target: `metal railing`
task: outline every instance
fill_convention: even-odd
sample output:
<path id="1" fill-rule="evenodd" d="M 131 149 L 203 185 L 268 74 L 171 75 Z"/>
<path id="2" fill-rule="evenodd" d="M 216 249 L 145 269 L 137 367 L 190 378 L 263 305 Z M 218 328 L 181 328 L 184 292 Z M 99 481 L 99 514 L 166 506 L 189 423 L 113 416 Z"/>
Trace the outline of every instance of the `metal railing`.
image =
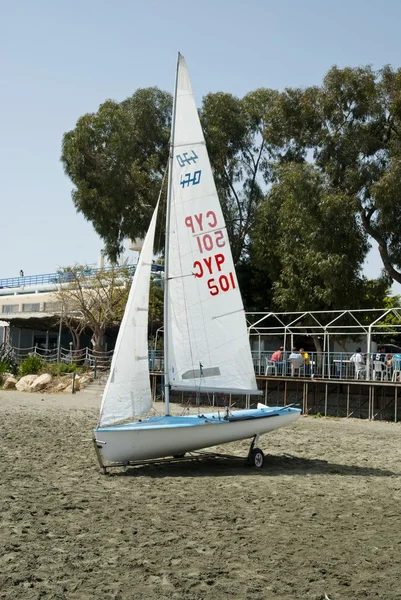
<path id="1" fill-rule="evenodd" d="M 0 279 L 0 288 L 10 288 L 32 286 L 39 285 L 69 283 L 73 278 L 73 274 L 66 271 L 57 271 L 59 272 L 25 276 L 21 276 L 10 278 L 4 278 Z M 103 268 L 93 267 L 84 268 L 80 274 L 81 275 L 89 278 L 95 276 L 98 272 L 111 270 L 116 267 L 108 266 Z M 155 263 L 152 267 L 152 271 L 154 274 L 164 271 L 164 266 Z M 133 273 L 135 272 L 136 264 L 130 263 L 120 267 L 121 269 L 128 268 Z"/>
<path id="2" fill-rule="evenodd" d="M 322 353 L 312 352 L 308 353 L 308 357 L 305 361 L 300 355 L 295 356 L 290 352 L 284 352 L 282 360 L 275 362 L 271 360 L 273 352 L 266 352 L 252 351 L 253 362 L 256 374 L 272 377 L 300 377 L 308 379 L 360 380 L 377 381 L 391 381 L 396 382 L 401 380 L 401 354 L 363 353 L 357 359 L 355 353 L 335 352 L 326 352 Z"/>
<path id="3" fill-rule="evenodd" d="M 362 362 L 355 361 L 353 353 L 333 352 L 318 353 L 310 352 L 306 361 L 300 357 L 291 357 L 291 352 L 284 352 L 282 360 L 275 362 L 271 360 L 273 352 L 266 352 L 252 351 L 252 357 L 256 375 L 278 378 L 298 377 L 306 379 L 346 380 L 401 382 L 401 354 L 389 354 L 385 355 L 376 353 L 361 354 Z M 69 364 L 74 363 L 80 366 L 102 370 L 109 369 L 114 350 L 103 352 L 97 352 L 88 347 L 77 350 L 62 348 L 44 349 L 38 346 L 25 348 L 9 348 L 10 352 L 15 362 L 19 363 L 29 355 L 38 355 L 48 362 Z M 164 368 L 163 351 L 151 349 L 149 353 L 149 368 L 151 372 L 162 373 Z"/>
<path id="4" fill-rule="evenodd" d="M 99 368 L 106 369 L 110 367 L 111 361 L 113 354 L 113 350 L 105 352 L 97 352 L 87 347 L 77 350 L 62 348 L 54 348 L 46 350 L 38 346 L 24 348 L 12 348 L 10 353 L 16 363 L 22 362 L 27 356 L 36 355 L 48 362 L 53 363 L 76 364 L 85 367 L 94 367 L 95 365 Z"/>

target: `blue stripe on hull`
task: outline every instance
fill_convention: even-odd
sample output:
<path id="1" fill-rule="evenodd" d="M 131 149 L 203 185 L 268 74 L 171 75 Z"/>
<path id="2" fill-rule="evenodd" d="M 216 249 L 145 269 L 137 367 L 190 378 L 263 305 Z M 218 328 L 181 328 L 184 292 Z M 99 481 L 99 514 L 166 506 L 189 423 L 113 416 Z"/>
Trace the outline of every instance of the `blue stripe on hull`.
<path id="1" fill-rule="evenodd" d="M 265 409 L 250 409 L 234 411 L 229 414 L 228 418 L 225 418 L 225 411 L 208 413 L 200 415 L 150 417 L 143 420 L 139 420 L 119 425 L 97 428 L 94 432 L 141 430 L 202 426 L 211 424 L 216 425 L 226 425 L 231 422 L 248 420 L 266 418 L 297 412 L 301 412 L 299 409 L 282 407 L 270 407 Z"/>

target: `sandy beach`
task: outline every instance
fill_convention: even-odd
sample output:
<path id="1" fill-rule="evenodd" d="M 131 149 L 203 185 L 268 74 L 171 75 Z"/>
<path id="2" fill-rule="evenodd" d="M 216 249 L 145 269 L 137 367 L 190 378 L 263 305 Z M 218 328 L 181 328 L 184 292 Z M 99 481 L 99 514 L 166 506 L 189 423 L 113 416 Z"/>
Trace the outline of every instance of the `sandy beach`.
<path id="1" fill-rule="evenodd" d="M 252 468 L 244 463 L 219 460 L 143 467 L 101 475 L 91 441 L 91 430 L 96 423 L 100 399 L 98 394 L 46 395 L 1 391 L 1 519 L 0 597 L 8 600 L 43 599 L 138 599 L 159 600 L 167 598 L 195 600 L 321 599 L 401 599 L 401 424 L 302 417 L 295 425 L 262 437 L 260 445 L 267 455 L 263 470 Z M 246 456 L 248 442 L 236 442 L 218 450 Z"/>

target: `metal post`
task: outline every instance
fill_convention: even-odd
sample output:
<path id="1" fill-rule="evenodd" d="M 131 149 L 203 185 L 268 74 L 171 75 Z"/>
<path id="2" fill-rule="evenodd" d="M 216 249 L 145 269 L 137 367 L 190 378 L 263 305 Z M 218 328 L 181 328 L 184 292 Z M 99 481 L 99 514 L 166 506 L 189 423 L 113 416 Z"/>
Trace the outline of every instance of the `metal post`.
<path id="1" fill-rule="evenodd" d="M 97 377 L 97 357 L 95 357 L 94 362 L 94 379 L 98 378 Z"/>
<path id="2" fill-rule="evenodd" d="M 61 314 L 60 320 L 58 336 L 58 340 L 57 359 L 57 363 L 60 363 L 61 357 L 61 342 L 62 324 L 62 316 Z"/>
<path id="3" fill-rule="evenodd" d="M 371 349 L 371 337 L 372 327 L 370 324 L 368 328 L 367 343 L 367 351 L 366 372 L 366 378 L 368 381 L 370 377 L 370 373 L 371 355 L 370 357 Z"/>
<path id="4" fill-rule="evenodd" d="M 76 393 L 75 392 L 75 380 L 76 374 L 75 371 L 72 375 L 72 394 Z"/>
<path id="5" fill-rule="evenodd" d="M 328 333 L 327 335 L 327 360 L 328 376 L 330 380 L 331 378 L 330 359 L 330 337 Z"/>

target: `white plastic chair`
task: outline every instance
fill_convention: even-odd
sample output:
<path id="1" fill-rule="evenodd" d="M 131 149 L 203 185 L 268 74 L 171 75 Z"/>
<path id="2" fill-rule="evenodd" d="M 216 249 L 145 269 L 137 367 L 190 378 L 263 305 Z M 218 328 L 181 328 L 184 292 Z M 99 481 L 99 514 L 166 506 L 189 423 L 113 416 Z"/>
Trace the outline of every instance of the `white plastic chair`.
<path id="1" fill-rule="evenodd" d="M 400 379 L 401 381 L 401 359 L 395 359 L 394 357 L 393 362 L 393 368 L 392 381 L 396 381 Z"/>
<path id="2" fill-rule="evenodd" d="M 373 378 L 374 380 L 378 379 L 382 381 L 386 379 L 387 379 L 387 373 L 385 364 L 381 361 L 375 360 L 373 362 Z"/>
<path id="3" fill-rule="evenodd" d="M 269 375 L 269 371 L 272 371 L 276 377 L 277 375 L 277 366 L 275 362 L 270 360 L 266 358 L 266 361 L 265 376 Z"/>
<path id="4" fill-rule="evenodd" d="M 355 373 L 355 379 L 364 378 L 366 375 L 366 366 L 362 365 L 358 367 L 358 365 L 355 365 L 356 368 Z"/>
<path id="5" fill-rule="evenodd" d="M 290 356 L 289 360 L 291 367 L 291 376 L 295 376 L 298 371 L 298 376 L 300 376 L 301 372 L 304 368 L 304 363 L 302 357 L 301 359 L 297 358 L 291 358 Z"/>

